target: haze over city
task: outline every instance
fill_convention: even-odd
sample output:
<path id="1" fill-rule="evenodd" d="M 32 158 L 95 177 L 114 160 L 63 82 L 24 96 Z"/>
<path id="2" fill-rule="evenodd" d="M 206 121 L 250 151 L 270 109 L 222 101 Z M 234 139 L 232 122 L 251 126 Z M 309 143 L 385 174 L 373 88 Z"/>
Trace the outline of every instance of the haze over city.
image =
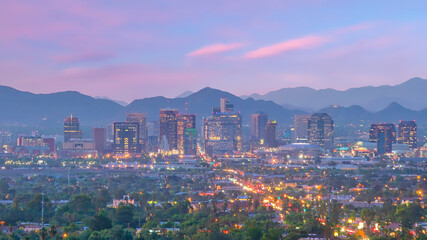
<path id="1" fill-rule="evenodd" d="M 231 92 L 237 95 L 261 94 L 286 87 L 308 86 L 316 89 L 331 88 L 342 90 L 362 86 L 396 85 L 414 77 L 427 77 L 427 56 L 419 53 L 427 51 L 427 16 L 424 11 L 427 7 L 426 1 L 314 1 L 188 1 L 184 2 L 156 1 L 107 2 L 101 1 L 48 1 L 43 4 L 31 1 L 4 1 L 0 10 L 0 69 L 1 75 L 0 84 L 37 93 L 45 93 L 74 90 L 93 96 L 104 96 L 129 102 L 135 99 L 157 96 L 174 97 L 187 90 L 196 91 L 207 86 Z"/>

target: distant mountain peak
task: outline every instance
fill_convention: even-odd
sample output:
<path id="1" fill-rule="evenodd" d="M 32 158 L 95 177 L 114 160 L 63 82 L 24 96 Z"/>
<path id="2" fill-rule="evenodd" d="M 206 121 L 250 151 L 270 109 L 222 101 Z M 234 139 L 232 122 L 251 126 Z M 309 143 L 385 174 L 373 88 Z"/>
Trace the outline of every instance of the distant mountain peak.
<path id="1" fill-rule="evenodd" d="M 189 96 L 196 95 L 203 95 L 207 94 L 212 95 L 210 94 L 221 95 L 230 95 L 234 96 L 233 94 L 229 93 L 228 92 L 213 88 L 209 87 L 205 87 L 196 92 Z"/>
<path id="2" fill-rule="evenodd" d="M 410 85 L 425 84 L 427 83 L 427 80 L 425 79 L 423 79 L 419 77 L 416 77 L 412 78 L 398 85 Z"/>
<path id="3" fill-rule="evenodd" d="M 387 110 L 409 110 L 400 104 L 396 102 L 393 102 L 391 103 L 382 111 Z"/>
<path id="4" fill-rule="evenodd" d="M 186 91 L 182 93 L 175 98 L 184 98 L 189 96 L 193 94 L 195 92 L 191 91 Z"/>

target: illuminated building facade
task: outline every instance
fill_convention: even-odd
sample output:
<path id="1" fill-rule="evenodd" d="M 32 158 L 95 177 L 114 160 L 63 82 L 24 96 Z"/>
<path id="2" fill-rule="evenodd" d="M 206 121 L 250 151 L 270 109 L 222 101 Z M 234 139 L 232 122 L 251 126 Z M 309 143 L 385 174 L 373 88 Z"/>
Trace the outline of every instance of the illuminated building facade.
<path id="1" fill-rule="evenodd" d="M 294 132 L 295 138 L 295 142 L 307 142 L 308 140 L 308 122 L 311 116 L 312 115 L 295 115 L 294 119 L 294 123 L 295 133 Z"/>
<path id="2" fill-rule="evenodd" d="M 81 129 L 80 131 L 79 123 L 79 119 L 71 115 L 71 116 L 65 119 L 64 122 L 64 143 L 67 142 L 68 142 L 72 139 L 81 139 L 83 136 Z"/>
<path id="3" fill-rule="evenodd" d="M 228 112 L 218 112 L 213 114 L 213 116 L 204 119 L 204 134 L 205 148 L 208 152 L 217 153 L 224 153 L 236 151 L 241 151 L 242 145 L 242 121 L 241 114 L 232 111 L 228 111 L 226 106 L 225 109 Z M 221 99 L 221 104 L 228 101 Z M 229 102 L 229 109 L 231 109 Z"/>
<path id="4" fill-rule="evenodd" d="M 114 138 L 113 149 L 114 153 L 119 154 L 132 154 L 140 152 L 139 135 L 139 123 L 119 122 L 114 122 Z"/>
<path id="5" fill-rule="evenodd" d="M 145 151 L 147 146 L 147 142 L 148 134 L 147 126 L 146 117 L 144 113 L 127 113 L 126 116 L 126 121 L 130 123 L 138 123 L 139 127 L 139 143 L 141 146 L 141 150 Z"/>
<path id="6" fill-rule="evenodd" d="M 415 121 L 400 121 L 399 125 L 398 126 L 398 142 L 400 143 L 407 144 L 411 149 L 415 149 L 417 146 L 418 141 L 417 140 L 417 125 Z"/>
<path id="7" fill-rule="evenodd" d="M 46 138 L 37 135 L 33 135 L 29 136 L 21 136 L 17 138 L 17 147 L 24 147 L 19 149 L 27 149 L 36 150 L 36 152 L 49 154 L 55 152 L 55 139 L 53 138 Z"/>
<path id="8" fill-rule="evenodd" d="M 278 122 L 270 120 L 267 124 L 265 129 L 265 133 L 266 137 L 265 138 L 265 143 L 267 146 L 268 147 L 272 148 L 277 147 L 276 135 L 276 131 L 277 123 Z"/>
<path id="9" fill-rule="evenodd" d="M 163 109 L 161 110 L 160 111 L 160 117 L 159 140 L 162 146 L 163 145 L 168 146 L 169 150 L 177 150 L 178 127 L 178 111 L 176 110 Z"/>
<path id="10" fill-rule="evenodd" d="M 326 113 L 316 113 L 311 115 L 308 121 L 308 140 L 310 144 L 318 145 L 322 147 L 324 150 L 333 151 L 334 147 L 334 122 L 330 116 Z"/>
<path id="11" fill-rule="evenodd" d="M 17 146 L 32 147 L 40 147 L 44 145 L 43 142 L 43 138 L 40 136 L 19 136 L 17 140 Z"/>
<path id="12" fill-rule="evenodd" d="M 379 154 L 390 153 L 392 150 L 392 144 L 396 143 L 396 131 L 395 124 L 391 123 L 381 123 L 377 124 L 371 124 L 369 136 L 369 141 L 372 142 L 376 142 L 377 144 L 377 153 Z"/>
<path id="13" fill-rule="evenodd" d="M 266 136 L 266 128 L 268 120 L 268 115 L 264 113 L 260 112 L 261 113 L 253 114 L 251 116 L 251 139 L 253 140 L 262 141 L 260 140 L 265 140 Z"/>
<path id="14" fill-rule="evenodd" d="M 396 143 L 396 128 L 394 123 L 373 123 L 370 128 L 369 135 L 369 142 L 377 142 L 378 138 L 378 134 L 380 129 L 382 129 L 387 128 L 390 135 L 389 139 L 393 142 L 391 143 Z"/>
<path id="15" fill-rule="evenodd" d="M 191 146 L 186 146 L 186 143 L 191 144 L 192 146 L 192 141 L 188 142 L 189 141 L 186 142 L 185 140 L 187 134 L 193 138 L 192 136 L 193 132 L 190 133 L 186 131 L 190 129 L 196 130 L 196 115 L 194 114 L 180 114 L 178 115 L 177 128 L 177 150 L 181 153 L 186 153 L 185 149 L 191 148 Z M 196 139 L 195 139 L 197 142 L 197 131 L 196 134 Z"/>

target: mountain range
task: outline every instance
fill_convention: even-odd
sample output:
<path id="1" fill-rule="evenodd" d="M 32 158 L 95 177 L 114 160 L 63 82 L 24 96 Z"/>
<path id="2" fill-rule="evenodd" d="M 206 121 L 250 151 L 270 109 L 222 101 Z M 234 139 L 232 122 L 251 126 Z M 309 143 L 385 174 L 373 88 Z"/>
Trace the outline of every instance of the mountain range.
<path id="1" fill-rule="evenodd" d="M 165 108 L 177 109 L 180 113 L 193 113 L 197 114 L 199 125 L 202 118 L 211 115 L 213 106 L 219 106 L 220 98 L 224 97 L 231 101 L 235 106 L 236 110 L 241 112 L 243 117 L 243 122 L 247 125 L 250 121 L 250 114 L 262 111 L 269 114 L 270 118 L 275 119 L 285 124 L 290 124 L 295 114 L 303 113 L 302 111 L 296 110 L 289 110 L 271 101 L 248 99 L 242 99 L 232 94 L 212 88 L 205 88 L 186 97 L 174 98 L 154 97 L 135 100 L 126 106 L 121 105 L 112 100 L 95 98 L 74 91 L 70 91 L 47 94 L 36 94 L 17 90 L 13 88 L 5 86 L 0 86 L 0 125 L 15 125 L 62 124 L 63 119 L 72 114 L 80 119 L 82 125 L 104 126 L 110 124 L 115 121 L 121 121 L 125 120 L 126 112 L 142 112 L 147 114 L 148 120 L 158 120 L 160 109 Z"/>
<path id="2" fill-rule="evenodd" d="M 311 111 L 317 111 L 331 105 L 338 105 L 348 107 L 354 105 L 358 105 L 365 108 L 370 111 L 379 111 L 394 102 L 398 103 L 411 109 L 420 110 L 427 108 L 427 97 L 425 97 L 427 86 L 427 80 L 419 78 L 413 78 L 409 80 L 394 86 L 387 85 L 375 87 L 370 86 L 357 88 L 353 88 L 343 91 L 331 89 L 330 88 L 317 90 L 309 87 L 285 88 L 278 90 L 269 92 L 263 95 L 255 94 L 248 96 L 241 96 L 244 98 L 250 97 L 254 99 L 270 100 L 290 109 L 303 109 Z"/>
<path id="3" fill-rule="evenodd" d="M 312 112 L 304 110 L 312 105 L 307 104 L 303 110 L 296 108 L 287 107 L 283 102 L 279 104 L 270 100 L 247 98 L 242 98 L 227 92 L 207 87 L 193 93 L 188 92 L 176 98 L 154 97 L 138 99 L 125 106 L 109 99 L 94 98 L 75 91 L 70 91 L 47 94 L 36 94 L 29 92 L 21 91 L 5 86 L 0 86 L 0 126 L 20 125 L 35 126 L 39 125 L 48 126 L 53 123 L 57 128 L 61 126 L 64 118 L 72 114 L 80 119 L 82 126 L 106 126 L 115 121 L 124 121 L 127 112 L 145 112 L 149 121 L 158 120 L 160 108 L 173 108 L 182 113 L 196 113 L 199 126 L 202 118 L 211 115 L 212 107 L 219 106 L 219 99 L 224 97 L 234 104 L 236 110 L 242 113 L 244 125 L 250 124 L 250 114 L 262 111 L 268 114 L 270 119 L 278 121 L 279 125 L 286 126 L 292 124 L 294 115 Z M 287 94 L 281 97 L 289 100 L 286 104 L 295 105 L 293 98 L 304 99 L 311 99 L 313 106 L 320 106 L 327 103 L 336 96 L 337 92 L 344 95 L 338 102 L 345 103 L 340 106 L 334 104 L 321 108 L 317 111 L 329 113 L 334 119 L 338 127 L 350 124 L 358 124 L 376 122 L 397 122 L 401 120 L 417 120 L 419 125 L 427 125 L 427 108 L 423 107 L 427 100 L 421 93 L 427 89 L 427 80 L 415 78 L 396 86 L 368 87 L 346 90 L 349 98 L 345 100 L 345 93 L 336 90 L 315 90 L 307 88 L 297 88 L 295 92 L 286 88 Z M 383 101 L 384 108 L 378 111 L 373 111 L 369 108 L 364 108 L 362 102 L 369 102 L 376 93 L 378 99 L 389 99 L 391 102 Z M 405 100 L 406 104 L 412 101 L 420 110 L 412 110 L 403 106 L 401 101 L 391 101 L 396 99 Z M 350 105 L 350 99 L 359 99 L 359 104 Z M 319 96 L 327 95 L 325 91 L 335 96 L 324 99 Z M 396 93 L 397 97 L 391 99 L 391 93 Z M 320 99 L 313 98 L 316 94 Z M 410 92 L 404 91 L 413 91 L 412 97 Z M 401 96 L 409 96 L 405 99 Z M 272 96 L 279 93 L 275 92 Z"/>

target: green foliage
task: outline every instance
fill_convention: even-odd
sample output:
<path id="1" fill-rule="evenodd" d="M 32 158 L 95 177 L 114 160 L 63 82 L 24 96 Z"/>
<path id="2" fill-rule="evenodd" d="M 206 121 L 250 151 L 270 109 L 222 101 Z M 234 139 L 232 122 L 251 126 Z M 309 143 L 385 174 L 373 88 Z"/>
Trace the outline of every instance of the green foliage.
<path id="1" fill-rule="evenodd" d="M 103 214 L 98 214 L 90 220 L 89 227 L 92 231 L 100 231 L 106 229 L 112 228 L 112 221 L 107 217 Z"/>
<path id="2" fill-rule="evenodd" d="M 2 194 L 6 195 L 8 193 L 9 189 L 9 179 L 7 178 L 1 178 L 0 181 L 0 194 Z"/>
<path id="3" fill-rule="evenodd" d="M 397 210 L 396 211 L 396 215 L 398 216 L 403 228 L 411 228 L 415 222 L 420 221 L 424 211 L 423 210 L 420 205 L 413 203 L 407 206 L 403 205 L 398 206 Z"/>
<path id="4" fill-rule="evenodd" d="M 134 213 L 133 211 L 133 207 L 129 205 L 125 205 L 121 204 L 116 210 L 115 219 L 115 224 L 118 224 L 126 227 L 132 222 Z"/>
<path id="5" fill-rule="evenodd" d="M 253 227 L 249 227 L 247 230 L 247 235 L 251 238 L 249 239 L 255 240 L 259 240 L 263 235 L 262 229 L 260 227 L 254 226 Z"/>

